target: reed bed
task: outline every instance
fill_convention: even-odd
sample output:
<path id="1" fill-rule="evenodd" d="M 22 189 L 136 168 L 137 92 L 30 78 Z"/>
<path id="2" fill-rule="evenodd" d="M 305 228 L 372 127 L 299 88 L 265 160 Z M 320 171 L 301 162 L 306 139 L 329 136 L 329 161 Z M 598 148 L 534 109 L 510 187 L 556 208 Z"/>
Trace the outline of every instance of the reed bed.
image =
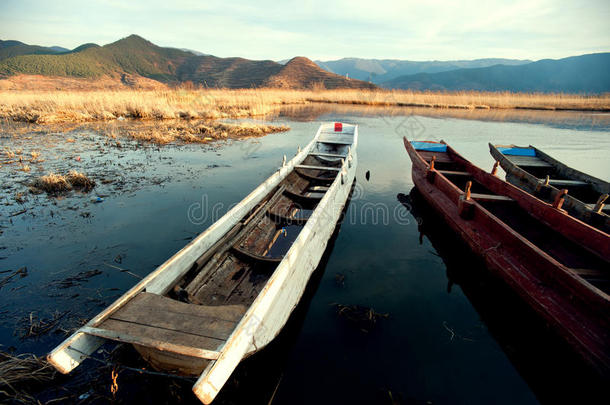
<path id="1" fill-rule="evenodd" d="M 321 90 L 243 89 L 177 89 L 158 90 L 102 90 L 80 91 L 0 91 L 0 119 L 37 123 L 80 122 L 129 118 L 149 120 L 188 119 L 208 119 L 253 117 L 267 115 L 286 105 L 298 105 L 322 103 L 407 107 L 424 107 L 442 109 L 512 109 L 610 111 L 610 95 L 544 94 L 538 93 L 484 92 L 424 92 L 389 90 L 361 90 L 355 89 Z"/>

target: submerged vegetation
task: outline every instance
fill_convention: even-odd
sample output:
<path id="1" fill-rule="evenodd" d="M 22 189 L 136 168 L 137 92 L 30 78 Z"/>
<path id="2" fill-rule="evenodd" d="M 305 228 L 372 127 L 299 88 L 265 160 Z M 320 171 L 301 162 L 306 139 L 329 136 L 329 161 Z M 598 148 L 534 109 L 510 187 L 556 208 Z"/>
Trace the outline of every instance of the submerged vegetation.
<path id="1" fill-rule="evenodd" d="M 77 122 L 121 119 L 126 118 L 149 120 L 190 119 L 213 119 L 263 116 L 277 111 L 281 106 L 325 103 L 404 107 L 422 107 L 444 109 L 516 109 L 610 111 L 610 95 L 595 95 L 489 92 L 421 92 L 393 90 L 362 90 L 350 89 L 336 90 L 226 89 L 167 89 L 163 90 L 139 90 L 52 91 L 1 91 L 0 98 L 4 101 L 0 105 L 0 118 L 15 121 L 40 123 Z"/>

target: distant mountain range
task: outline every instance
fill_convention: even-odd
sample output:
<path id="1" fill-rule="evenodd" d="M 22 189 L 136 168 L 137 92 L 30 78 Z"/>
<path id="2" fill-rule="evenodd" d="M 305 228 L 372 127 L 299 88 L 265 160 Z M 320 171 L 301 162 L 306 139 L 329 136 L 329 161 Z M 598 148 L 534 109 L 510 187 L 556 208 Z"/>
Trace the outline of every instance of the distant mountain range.
<path id="1" fill-rule="evenodd" d="M 188 50 L 159 47 L 135 34 L 107 45 L 85 44 L 74 49 L 59 52 L 55 49 L 28 45 L 15 41 L 1 41 L 0 76 L 5 78 L 17 75 L 35 75 L 92 79 L 107 77 L 142 77 L 168 84 L 191 82 L 205 86 L 235 88 L 266 87 L 304 88 L 322 85 L 327 88 L 375 88 L 372 84 L 357 80 L 353 80 L 325 71 L 308 59 L 303 57 L 294 58 L 284 65 L 271 61 L 256 61 L 240 58 L 221 58 Z"/>
<path id="2" fill-rule="evenodd" d="M 417 61 L 386 59 L 343 58 L 335 61 L 315 61 L 320 67 L 328 71 L 344 76 L 348 75 L 351 78 L 369 81 L 376 84 L 380 84 L 401 76 L 423 73 L 434 73 L 459 69 L 464 68 L 475 68 L 486 67 L 500 64 L 505 65 L 519 65 L 533 62 L 529 60 L 504 59 L 496 58 L 469 60 L 445 61 Z"/>
<path id="3" fill-rule="evenodd" d="M 548 59 L 516 66 L 496 65 L 482 68 L 460 69 L 436 73 L 424 73 L 402 76 L 383 83 L 384 87 L 391 88 L 424 90 L 447 90 L 451 91 L 466 90 L 492 91 L 534 92 L 604 93 L 610 91 L 610 53 L 597 53 L 554 60 Z"/>
<path id="4" fill-rule="evenodd" d="M 414 61 L 347 58 L 334 61 L 312 61 L 304 57 L 298 57 L 278 62 L 267 60 L 250 60 L 238 57 L 221 58 L 188 49 L 160 47 L 136 35 L 102 46 L 90 42 L 71 50 L 65 48 L 30 45 L 17 41 L 0 41 L 0 84 L 5 88 L 19 88 L 17 77 L 31 88 L 43 79 L 52 88 L 63 88 L 54 84 L 54 78 L 69 78 L 72 82 L 83 83 L 87 86 L 105 87 L 109 84 L 120 86 L 143 86 L 154 87 L 189 82 L 208 87 L 244 88 L 259 87 L 308 88 L 316 87 L 335 88 L 360 88 L 371 89 L 380 86 L 388 88 L 423 90 L 472 90 L 491 91 L 599 93 L 610 92 L 610 53 L 601 53 L 551 60 L 480 59 L 468 61 L 440 61 L 418 62 Z"/>

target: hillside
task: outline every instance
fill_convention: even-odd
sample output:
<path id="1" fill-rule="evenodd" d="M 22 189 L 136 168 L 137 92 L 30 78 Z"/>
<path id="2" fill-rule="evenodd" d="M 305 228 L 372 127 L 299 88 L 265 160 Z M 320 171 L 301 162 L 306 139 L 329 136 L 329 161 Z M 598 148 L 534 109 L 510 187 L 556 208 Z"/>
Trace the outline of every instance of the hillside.
<path id="1" fill-rule="evenodd" d="M 498 65 L 484 68 L 468 69 L 462 69 L 431 74 L 426 73 L 404 76 L 383 83 L 384 87 L 391 88 L 424 90 L 447 90 L 451 91 L 462 90 L 526 92 L 557 92 L 580 93 L 599 93 L 610 92 L 610 53 L 599 53 L 554 60 L 548 59 L 517 66 Z"/>
<path id="2" fill-rule="evenodd" d="M 373 88 L 371 84 L 345 78 L 325 71 L 307 58 L 295 58 L 285 65 L 270 61 L 256 61 L 240 58 L 220 58 L 209 55 L 197 54 L 188 50 L 160 47 L 136 35 L 131 36 L 101 47 L 95 44 L 84 44 L 67 53 L 22 54 L 13 56 L 0 61 L 0 78 L 4 78 L 28 75 L 35 76 L 74 78 L 86 79 L 119 78 L 128 75 L 134 80 L 140 77 L 151 79 L 167 84 L 191 82 L 207 87 L 245 88 L 267 86 L 296 88 L 309 87 L 322 83 L 329 88 Z"/>
<path id="3" fill-rule="evenodd" d="M 322 69 L 312 61 L 304 57 L 295 57 L 282 66 L 280 64 L 280 69 L 278 73 L 272 76 L 266 81 L 266 85 L 273 87 L 302 88 L 311 88 L 318 85 L 323 85 L 326 89 L 341 88 L 375 88 L 376 86 L 372 84 L 358 80 L 349 79 L 326 71 Z"/>
<path id="4" fill-rule="evenodd" d="M 444 61 L 418 61 L 381 59 L 344 58 L 333 61 L 315 61 L 319 66 L 328 71 L 344 76 L 348 74 L 350 78 L 371 81 L 377 84 L 402 76 L 420 73 L 434 73 L 465 68 L 476 68 L 492 66 L 497 64 L 510 65 L 519 65 L 532 62 L 528 60 L 505 59 L 495 58 L 468 60 Z"/>
<path id="5" fill-rule="evenodd" d="M 38 55 L 47 54 L 55 54 L 69 51 L 68 49 L 60 47 L 45 47 L 34 45 L 29 45 L 19 41 L 9 40 L 0 40 L 0 60 L 22 55 L 27 55 L 34 54 Z"/>

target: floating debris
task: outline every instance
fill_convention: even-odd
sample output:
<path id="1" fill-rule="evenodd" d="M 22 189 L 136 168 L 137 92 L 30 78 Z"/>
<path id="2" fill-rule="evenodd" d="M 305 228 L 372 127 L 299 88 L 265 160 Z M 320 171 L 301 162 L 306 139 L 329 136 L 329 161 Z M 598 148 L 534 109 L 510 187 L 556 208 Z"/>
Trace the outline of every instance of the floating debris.
<path id="1" fill-rule="evenodd" d="M 345 284 L 345 275 L 341 273 L 336 273 L 334 279 L 337 286 L 343 287 Z"/>
<path id="2" fill-rule="evenodd" d="M 337 312 L 339 316 L 344 318 L 352 323 L 362 331 L 366 333 L 370 332 L 374 327 L 378 319 L 384 318 L 388 318 L 390 314 L 383 314 L 375 312 L 373 309 L 357 305 L 349 305 L 335 304 Z"/>
<path id="3" fill-rule="evenodd" d="M 28 275 L 27 271 L 27 267 L 22 267 L 11 274 L 0 280 L 0 288 L 1 288 L 17 275 L 19 275 L 21 279 L 22 278 L 26 277 Z"/>
<path id="4" fill-rule="evenodd" d="M 86 282 L 92 277 L 102 274 L 102 271 L 96 269 L 80 272 L 77 274 L 60 281 L 52 283 L 57 285 L 57 288 L 63 289 L 72 287 L 80 285 L 82 282 Z"/>
<path id="5" fill-rule="evenodd" d="M 60 312 L 56 311 L 49 319 L 40 319 L 33 311 L 26 318 L 21 321 L 17 331 L 18 334 L 22 340 L 27 338 L 38 337 L 46 334 L 53 330 L 57 326 L 59 322 L 69 311 Z"/>

